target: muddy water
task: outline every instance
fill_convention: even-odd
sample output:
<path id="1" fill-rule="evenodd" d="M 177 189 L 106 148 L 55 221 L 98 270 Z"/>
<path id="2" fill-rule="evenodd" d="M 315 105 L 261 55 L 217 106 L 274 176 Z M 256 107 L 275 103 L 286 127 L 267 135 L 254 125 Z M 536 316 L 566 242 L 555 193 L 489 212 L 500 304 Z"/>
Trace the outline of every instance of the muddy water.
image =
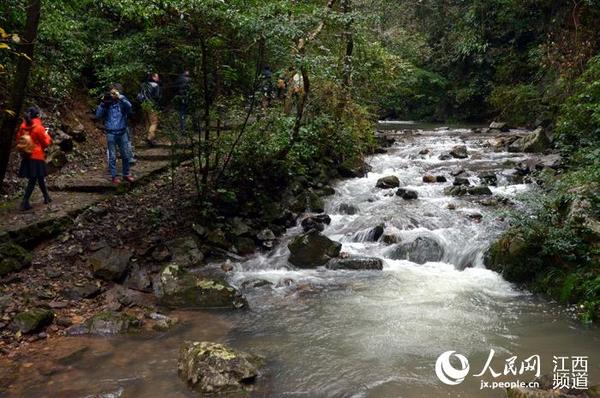
<path id="1" fill-rule="evenodd" d="M 21 365 L 21 377 L 13 397 L 80 397 L 101 392 L 115 392 L 122 397 L 194 397 L 176 377 L 176 360 L 179 344 L 186 339 L 224 341 L 242 349 L 259 353 L 269 358 L 265 376 L 255 397 L 405 397 L 503 397 L 503 390 L 480 390 L 481 381 L 511 381 L 532 379 L 532 373 L 511 377 L 472 376 L 481 371 L 492 348 L 496 352 L 491 368 L 502 374 L 507 359 L 517 355 L 516 364 L 533 355 L 539 355 L 543 373 L 552 373 L 552 356 L 588 356 L 589 380 L 600 383 L 600 335 L 596 328 L 585 328 L 572 321 L 563 308 L 523 292 L 482 266 L 482 252 L 504 228 L 498 208 L 481 206 L 475 199 L 445 197 L 442 189 L 451 184 L 450 172 L 461 166 L 469 171 L 471 183 L 478 183 L 477 171 L 494 170 L 499 177 L 498 187 L 490 187 L 496 196 L 508 198 L 519 208 L 519 194 L 532 188 L 526 185 L 512 185 L 504 175 L 514 162 L 524 159 L 524 154 L 495 153 L 485 145 L 488 137 L 473 135 L 466 130 L 454 129 L 450 131 L 423 131 L 400 140 L 388 153 L 368 160 L 374 169 L 366 178 L 342 181 L 335 186 L 337 194 L 327 200 L 327 211 L 333 219 L 324 234 L 343 243 L 345 253 L 383 258 L 383 272 L 353 272 L 317 270 L 295 270 L 287 264 L 287 241 L 300 230 L 290 230 L 280 246 L 269 254 L 256 256 L 234 266 L 231 282 L 240 287 L 246 282 L 268 281 L 273 284 L 245 290 L 252 310 L 227 314 L 185 313 L 183 324 L 165 335 L 143 338 L 91 339 L 69 339 L 46 349 L 53 353 L 72 350 L 77 346 L 90 347 L 72 363 L 55 367 L 56 361 L 40 360 Z M 404 259 L 394 259 L 392 247 L 381 242 L 368 242 L 369 229 L 381 223 L 403 243 L 423 237 L 437 243 L 444 253 L 439 261 L 418 264 Z M 452 387 L 442 384 L 434 372 L 436 357 L 450 350 L 466 355 L 471 370 L 463 383 Z M 419 192 L 419 200 L 408 202 L 374 186 L 378 178 L 389 175 L 398 175 L 402 186 Z M 440 161 L 437 156 L 458 144 L 467 144 L 470 159 Z M 421 180 L 424 173 L 447 176 L 448 183 L 424 184 Z M 340 215 L 339 207 L 343 202 L 360 208 L 356 215 Z M 426 147 L 432 154 L 418 155 Z M 449 210 L 448 203 L 455 204 L 456 210 Z"/>

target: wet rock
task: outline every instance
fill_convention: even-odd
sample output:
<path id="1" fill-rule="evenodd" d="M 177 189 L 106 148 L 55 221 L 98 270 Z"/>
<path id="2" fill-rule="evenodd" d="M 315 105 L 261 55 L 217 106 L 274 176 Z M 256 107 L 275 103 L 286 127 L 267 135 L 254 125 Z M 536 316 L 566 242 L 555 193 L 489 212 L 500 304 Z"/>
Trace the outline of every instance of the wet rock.
<path id="1" fill-rule="evenodd" d="M 510 126 L 507 123 L 503 122 L 492 122 L 488 128 L 498 130 L 502 132 L 507 132 L 510 130 Z"/>
<path id="2" fill-rule="evenodd" d="M 154 279 L 154 292 L 160 304 L 170 307 L 187 308 L 241 308 L 247 305 L 245 299 L 232 287 L 225 281 L 201 278 L 184 270 L 183 268 L 176 264 L 170 264 L 164 268 L 162 272 Z"/>
<path id="3" fill-rule="evenodd" d="M 245 237 L 238 237 L 235 241 L 235 247 L 237 251 L 238 254 L 244 256 L 252 254 L 256 251 L 256 244 L 253 239 Z"/>
<path id="4" fill-rule="evenodd" d="M 497 175 L 492 171 L 487 171 L 478 174 L 478 177 L 481 181 L 482 185 L 486 185 L 495 186 L 497 185 Z"/>
<path id="5" fill-rule="evenodd" d="M 354 159 L 354 160 L 343 162 L 338 168 L 339 175 L 345 178 L 358 178 L 363 177 L 372 170 L 372 167 L 363 161 Z"/>
<path id="6" fill-rule="evenodd" d="M 451 154 L 447 153 L 442 153 L 444 154 L 440 154 L 438 157 L 439 160 L 449 160 L 453 158 L 453 156 Z"/>
<path id="7" fill-rule="evenodd" d="M 251 280 L 243 282 L 241 286 L 243 290 L 244 289 L 254 289 L 264 287 L 272 286 L 274 284 L 271 282 L 266 280 L 258 279 L 253 279 L 255 280 Z"/>
<path id="8" fill-rule="evenodd" d="M 550 141 L 545 133 L 543 128 L 538 128 L 527 136 L 519 138 L 508 146 L 508 151 L 511 152 L 528 152 L 526 153 L 542 152 L 550 147 Z"/>
<path id="9" fill-rule="evenodd" d="M 464 145 L 458 145 L 453 147 L 449 154 L 454 158 L 460 159 L 464 159 L 468 158 L 468 154 L 467 147 Z"/>
<path id="10" fill-rule="evenodd" d="M 396 188 L 399 187 L 400 183 L 398 177 L 394 176 L 387 176 L 382 178 L 381 178 L 377 181 L 376 186 L 377 188 L 386 189 Z"/>
<path id="11" fill-rule="evenodd" d="M 158 313 L 154 312 L 147 315 L 147 317 L 151 319 L 155 322 L 152 328 L 157 331 L 163 332 L 169 330 L 180 321 L 176 318 L 172 318 L 165 315 Z"/>
<path id="12" fill-rule="evenodd" d="M 347 258 L 340 258 L 332 259 L 327 263 L 326 268 L 333 270 L 383 270 L 383 262 L 380 258 L 362 257 L 349 257 Z"/>
<path id="13" fill-rule="evenodd" d="M 334 188 L 330 186 L 326 185 L 319 189 L 319 190 L 317 193 L 321 196 L 331 196 L 335 194 L 336 192 Z"/>
<path id="14" fill-rule="evenodd" d="M 426 155 L 431 153 L 431 150 L 427 148 L 423 149 L 419 151 L 419 155 Z"/>
<path id="15" fill-rule="evenodd" d="M 437 183 L 442 183 L 447 182 L 447 180 L 445 176 L 439 175 L 435 177 Z"/>
<path id="16" fill-rule="evenodd" d="M 378 241 L 383 234 L 385 229 L 385 225 L 384 224 L 380 224 L 371 229 L 367 234 L 364 240 L 365 241 L 375 242 Z"/>
<path id="17" fill-rule="evenodd" d="M 28 251 L 22 247 L 11 242 L 0 244 L 0 277 L 3 277 L 12 273 L 20 271 L 22 269 L 31 265 L 32 257 Z"/>
<path id="18" fill-rule="evenodd" d="M 444 189 L 444 194 L 451 196 L 479 195 L 493 195 L 489 187 L 485 186 L 465 187 L 467 186 L 451 186 L 453 187 L 448 187 Z"/>
<path id="19" fill-rule="evenodd" d="M 125 313 L 119 312 L 106 311 L 95 315 L 88 319 L 84 324 L 87 329 L 87 334 L 100 335 L 110 335 L 123 334 L 133 332 L 137 332 L 141 328 L 142 322 L 136 318 Z"/>
<path id="20" fill-rule="evenodd" d="M 309 210 L 316 213 L 321 213 L 325 211 L 325 205 L 323 199 L 315 192 L 311 190 L 308 190 L 307 198 L 308 202 L 308 210 Z"/>
<path id="21" fill-rule="evenodd" d="M 391 249 L 388 254 L 391 259 L 400 260 L 407 260 L 419 264 L 424 264 L 427 262 L 432 262 L 441 261 L 444 255 L 444 250 L 438 242 L 430 238 L 424 237 L 417 237 L 414 241 L 401 243 Z"/>
<path id="22" fill-rule="evenodd" d="M 186 236 L 167 242 L 166 245 L 172 254 L 172 261 L 177 263 L 185 267 L 196 267 L 202 265 L 204 260 L 204 254 L 200 249 L 196 241 L 193 236 Z"/>
<path id="23" fill-rule="evenodd" d="M 408 190 L 404 188 L 401 188 L 397 190 L 396 195 L 402 197 L 402 199 L 407 200 L 414 200 L 418 199 L 418 194 L 417 192 L 412 190 Z"/>
<path id="24" fill-rule="evenodd" d="M 456 208 L 456 204 L 452 203 L 449 203 L 447 206 L 448 209 L 451 210 L 455 210 Z"/>
<path id="25" fill-rule="evenodd" d="M 316 231 L 313 231 L 297 236 L 288 246 L 290 254 L 288 261 L 292 264 L 300 268 L 313 268 L 324 265 L 332 258 L 338 257 L 342 247 L 341 243 L 333 241 Z"/>
<path id="26" fill-rule="evenodd" d="M 41 308 L 35 308 L 30 310 L 22 312 L 16 315 L 12 322 L 11 326 L 13 330 L 19 331 L 24 334 L 40 333 L 46 326 L 51 324 L 54 318 L 53 312 L 49 310 Z"/>
<path id="27" fill-rule="evenodd" d="M 397 228 L 393 227 L 390 227 L 386 229 L 384 233 L 381 237 L 381 241 L 386 244 L 389 245 L 395 244 L 400 242 L 400 235 L 401 231 Z"/>
<path id="28" fill-rule="evenodd" d="M 249 392 L 260 374 L 260 369 L 263 365 L 263 358 L 243 352 L 234 350 L 221 344 L 206 342 L 185 342 L 180 350 L 178 365 L 178 372 L 181 378 L 194 390 L 204 394 L 231 394 Z"/>
<path id="29" fill-rule="evenodd" d="M 311 230 L 316 230 L 321 232 L 325 229 L 325 225 L 329 225 L 331 223 L 331 219 L 328 215 L 324 214 L 318 215 L 312 215 L 307 217 L 302 220 L 301 225 L 305 233 Z"/>
<path id="30" fill-rule="evenodd" d="M 130 251 L 122 249 L 115 249 L 108 247 L 104 247 L 91 255 L 89 259 L 90 264 L 91 264 L 94 277 L 108 281 L 119 281 L 124 277 L 127 271 L 132 254 Z"/>
<path id="31" fill-rule="evenodd" d="M 453 185 L 456 186 L 469 186 L 470 184 L 470 182 L 468 178 L 464 177 L 456 177 L 453 182 Z"/>
<path id="32" fill-rule="evenodd" d="M 339 213 L 341 214 L 350 215 L 354 215 L 358 213 L 359 211 L 358 207 L 355 206 L 350 204 L 344 203 L 342 203 L 338 208 Z"/>
<path id="33" fill-rule="evenodd" d="M 452 175 L 450 176 L 456 177 L 460 176 L 464 174 L 466 174 L 466 170 L 463 168 L 458 168 L 454 170 L 450 173 Z"/>
<path id="34" fill-rule="evenodd" d="M 257 240 L 260 241 L 263 247 L 269 249 L 273 248 L 273 244 L 276 238 L 276 237 L 273 231 L 269 229 L 264 229 L 259 233 L 257 235 Z"/>
<path id="35" fill-rule="evenodd" d="M 432 175 L 424 175 L 422 179 L 424 183 L 436 183 L 436 177 Z"/>
<path id="36" fill-rule="evenodd" d="M 487 195 L 492 195 L 492 191 L 486 186 L 476 186 L 472 187 L 468 187 L 466 192 L 470 195 L 480 195 L 478 196 Z"/>

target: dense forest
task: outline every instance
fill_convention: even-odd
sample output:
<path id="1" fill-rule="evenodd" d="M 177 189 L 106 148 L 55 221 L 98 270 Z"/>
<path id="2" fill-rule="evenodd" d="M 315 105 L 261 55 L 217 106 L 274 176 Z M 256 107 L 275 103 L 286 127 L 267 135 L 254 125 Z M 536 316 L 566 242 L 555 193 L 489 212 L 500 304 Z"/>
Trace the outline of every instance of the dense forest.
<path id="1" fill-rule="evenodd" d="M 290 224 L 287 208 L 298 214 L 308 208 L 321 209 L 330 179 L 361 176 L 368 170 L 365 157 L 386 151 L 373 133 L 378 120 L 408 120 L 455 125 L 483 126 L 497 120 L 515 128 L 533 129 L 541 127 L 549 140 L 542 152 L 560 155 L 560 167 L 534 170 L 535 189 L 526 193 L 527 211 L 507 211 L 510 228 L 486 251 L 486 265 L 510 281 L 564 304 L 576 305 L 578 318 L 589 324 L 600 318 L 600 57 L 600 0 L 415 0 L 397 1 L 375 0 L 69 0 L 3 0 L 0 6 L 0 180 L 7 205 L 21 194 L 13 177 L 16 167 L 15 134 L 24 110 L 33 105 L 41 108 L 50 124 L 69 133 L 72 119 L 86 125 L 108 89 L 118 83 L 133 105 L 132 125 L 141 126 L 146 104 L 135 97 L 149 73 L 160 73 L 163 94 L 157 106 L 162 136 L 191 152 L 188 174 L 177 179 L 179 161 L 173 149 L 170 191 L 192 191 L 180 205 L 182 218 L 191 213 L 194 222 L 209 228 L 207 239 L 218 246 L 224 241 L 254 246 L 254 242 L 223 234 L 233 216 L 259 220 L 255 229 L 269 228 L 280 236 Z M 189 91 L 183 98 L 177 81 L 185 70 L 191 75 Z M 160 209 L 146 212 L 158 224 L 168 218 Z M 67 156 L 73 165 L 87 161 L 84 151 Z M 177 115 L 184 103 L 187 119 Z"/>

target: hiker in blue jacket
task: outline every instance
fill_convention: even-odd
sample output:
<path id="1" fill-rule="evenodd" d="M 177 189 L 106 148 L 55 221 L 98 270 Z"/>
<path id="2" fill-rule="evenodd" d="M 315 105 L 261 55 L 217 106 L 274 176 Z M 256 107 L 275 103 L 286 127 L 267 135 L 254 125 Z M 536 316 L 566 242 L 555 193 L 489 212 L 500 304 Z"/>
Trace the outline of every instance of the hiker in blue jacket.
<path id="1" fill-rule="evenodd" d="M 107 141 L 109 156 L 109 168 L 113 184 L 118 184 L 122 181 L 117 177 L 116 164 L 116 146 L 118 146 L 121 155 L 123 170 L 123 178 L 129 182 L 133 182 L 134 178 L 130 173 L 130 164 L 129 141 L 127 130 L 127 121 L 132 111 L 132 106 L 128 99 L 117 90 L 113 88 L 110 92 L 105 95 L 96 112 L 96 118 L 104 121 L 105 130 Z"/>

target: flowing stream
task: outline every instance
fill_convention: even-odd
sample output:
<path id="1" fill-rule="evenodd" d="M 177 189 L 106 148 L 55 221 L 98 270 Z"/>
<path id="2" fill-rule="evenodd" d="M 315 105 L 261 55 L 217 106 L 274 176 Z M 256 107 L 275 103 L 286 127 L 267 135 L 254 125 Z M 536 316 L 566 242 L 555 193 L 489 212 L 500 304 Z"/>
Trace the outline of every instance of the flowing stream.
<path id="1" fill-rule="evenodd" d="M 539 354 L 542 372 L 552 374 L 552 356 L 589 356 L 588 369 L 590 383 L 600 383 L 600 336 L 596 328 L 585 328 L 572 321 L 567 310 L 516 288 L 483 266 L 483 253 L 491 241 L 506 228 L 499 207 L 482 205 L 474 198 L 444 196 L 443 189 L 452 184 L 451 171 L 465 167 L 472 184 L 479 184 L 478 172 L 493 171 L 498 175 L 498 185 L 490 187 L 495 196 L 509 199 L 518 209 L 520 193 L 532 188 L 527 185 L 512 185 L 506 175 L 525 154 L 497 153 L 485 145 L 490 136 L 473 134 L 469 129 L 419 131 L 400 139 L 387 153 L 369 158 L 373 171 L 365 178 L 338 181 L 335 194 L 327 199 L 326 210 L 333 220 L 323 233 L 343 244 L 343 253 L 375 257 L 384 259 L 384 271 L 295 270 L 287 262 L 289 240 L 301 230 L 292 228 L 272 252 L 255 256 L 234 265 L 231 282 L 245 291 L 251 310 L 224 314 L 185 313 L 183 324 L 167 334 L 154 338 L 69 339 L 93 348 L 72 369 L 23 385 L 18 397 L 80 397 L 101 391 L 122 391 L 122 397 L 193 397 L 176 375 L 177 348 L 184 339 L 214 339 L 226 341 L 238 348 L 261 354 L 267 358 L 266 373 L 253 397 L 405 397 L 504 397 L 503 389 L 480 389 L 481 380 L 530 381 L 532 372 L 510 377 L 473 376 L 482 370 L 492 348 L 496 353 L 491 367 L 501 373 L 508 358 L 517 356 L 516 363 Z M 386 234 L 396 236 L 400 243 L 426 238 L 444 251 L 439 261 L 420 263 L 394 258 L 394 245 L 369 241 L 370 229 L 384 223 Z M 444 386 L 433 371 L 439 354 L 451 350 L 467 356 L 472 368 L 462 385 Z M 407 201 L 392 194 L 396 191 L 375 188 L 377 179 L 390 175 L 399 177 L 401 186 L 418 192 L 419 200 Z M 438 160 L 438 155 L 462 143 L 469 148 L 469 159 Z M 444 175 L 449 182 L 429 184 L 422 183 L 423 174 Z M 351 204 L 359 209 L 355 215 L 340 214 L 340 204 Z M 430 149 L 430 153 L 421 156 L 422 149 Z M 98 354 L 103 344 L 106 356 Z"/>

